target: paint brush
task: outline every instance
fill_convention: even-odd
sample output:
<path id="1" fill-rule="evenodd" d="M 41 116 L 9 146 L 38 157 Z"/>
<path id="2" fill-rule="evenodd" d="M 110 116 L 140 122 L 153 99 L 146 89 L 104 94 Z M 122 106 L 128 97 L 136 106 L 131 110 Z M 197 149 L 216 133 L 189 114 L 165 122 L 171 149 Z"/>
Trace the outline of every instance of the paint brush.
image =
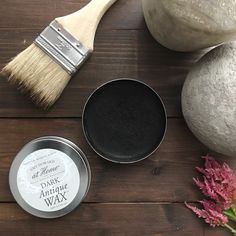
<path id="1" fill-rule="evenodd" d="M 86 60 L 93 51 L 95 32 L 102 17 L 112 4 L 118 0 L 92 0 L 84 7 L 78 11 L 66 16 L 60 17 L 51 22 L 35 40 L 31 45 L 18 55 L 2 69 L 2 73 L 8 76 L 9 82 L 15 84 L 19 89 L 21 91 L 28 94 L 36 104 L 44 108 L 47 108 L 54 104 L 57 99 L 58 99 L 71 78 Z"/>

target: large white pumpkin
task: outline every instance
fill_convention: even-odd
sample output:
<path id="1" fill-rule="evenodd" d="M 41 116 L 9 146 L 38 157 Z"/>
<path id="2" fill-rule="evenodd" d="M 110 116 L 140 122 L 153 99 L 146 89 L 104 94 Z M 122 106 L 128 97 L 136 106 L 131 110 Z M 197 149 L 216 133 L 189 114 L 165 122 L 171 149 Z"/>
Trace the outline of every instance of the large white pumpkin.
<path id="1" fill-rule="evenodd" d="M 142 0 L 144 14 L 148 28 L 156 40 L 163 45 L 168 48 L 179 51 L 192 51 L 217 45 L 223 42 L 230 41 L 235 38 L 236 32 L 236 0 Z"/>
<path id="2" fill-rule="evenodd" d="M 198 62 L 196 64 L 189 73 L 183 87 L 182 94 L 182 108 L 183 114 L 188 125 L 197 138 L 207 146 L 213 150 L 223 154 L 236 157 L 236 43 L 231 43 L 225 45 L 219 46 L 208 53 Z"/>

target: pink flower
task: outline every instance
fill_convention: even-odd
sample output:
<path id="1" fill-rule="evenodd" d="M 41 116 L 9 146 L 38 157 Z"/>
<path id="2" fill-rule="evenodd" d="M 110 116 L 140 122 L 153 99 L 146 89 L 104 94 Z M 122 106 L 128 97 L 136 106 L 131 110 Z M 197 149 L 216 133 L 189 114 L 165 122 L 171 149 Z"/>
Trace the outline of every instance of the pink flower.
<path id="1" fill-rule="evenodd" d="M 228 222 L 228 218 L 223 214 L 222 210 L 218 205 L 211 201 L 203 200 L 204 201 L 200 201 L 200 202 L 203 207 L 203 209 L 200 209 L 187 203 L 184 204 L 195 213 L 199 218 L 203 218 L 205 221 L 207 223 L 214 227 L 217 226 L 223 226 L 227 224 Z"/>
<path id="2" fill-rule="evenodd" d="M 205 163 L 204 168 L 197 167 L 197 169 L 203 176 L 203 180 L 195 179 L 194 180 L 196 184 L 206 196 L 210 197 L 213 200 L 206 200 L 200 201 L 201 206 L 202 204 L 202 209 L 200 209 L 195 206 L 185 203 L 185 205 L 195 213 L 199 218 L 203 218 L 205 221 L 207 223 L 214 227 L 217 226 L 222 226 L 228 229 L 234 235 L 236 235 L 236 229 L 233 228 L 229 222 L 230 221 L 236 222 L 236 176 L 227 164 L 220 165 L 214 158 L 207 155 L 208 156 L 202 157 L 205 159 Z"/>
<path id="3" fill-rule="evenodd" d="M 224 207 L 224 209 L 229 209 L 232 205 L 232 204 L 236 203 L 236 176 L 227 164 L 220 165 L 214 158 L 207 155 L 207 156 L 203 157 L 205 160 L 205 168 L 201 168 L 197 167 L 198 171 L 203 174 L 203 180 L 201 181 L 197 178 L 196 180 L 194 177 L 194 181 L 198 187 L 202 190 L 203 194 L 210 197 Z"/>

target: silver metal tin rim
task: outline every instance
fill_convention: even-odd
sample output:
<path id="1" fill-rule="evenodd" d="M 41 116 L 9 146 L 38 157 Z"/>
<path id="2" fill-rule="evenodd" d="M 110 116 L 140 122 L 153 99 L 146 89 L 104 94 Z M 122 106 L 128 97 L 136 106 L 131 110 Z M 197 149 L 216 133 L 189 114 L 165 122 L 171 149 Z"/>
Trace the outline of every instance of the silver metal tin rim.
<path id="1" fill-rule="evenodd" d="M 9 174 L 9 181 L 10 189 L 16 201 L 24 210 L 33 215 L 42 218 L 57 218 L 65 215 L 69 213 L 73 210 L 82 202 L 86 195 L 89 189 L 91 181 L 91 171 L 89 163 L 85 155 L 79 147 L 72 142 L 64 138 L 55 136 L 45 136 L 33 140 L 26 144 L 18 153 L 12 163 Z M 49 212 L 41 211 L 30 206 L 22 197 L 18 189 L 17 184 L 17 175 L 19 167 L 24 158 L 34 151 L 39 150 L 45 148 L 53 148 L 63 152 L 69 156 L 75 163 L 78 169 L 81 178 L 81 182 L 78 193 L 71 203 L 64 208 L 57 211 Z"/>
<path id="2" fill-rule="evenodd" d="M 167 112 L 163 101 L 158 93 L 151 87 L 145 83 L 141 81 L 135 79 L 127 78 L 119 78 L 117 79 L 111 80 L 103 84 L 96 88 L 88 98 L 83 108 L 82 117 L 82 126 L 83 132 L 87 142 L 94 152 L 104 159 L 111 162 L 119 164 L 131 164 L 136 163 L 142 161 L 146 159 L 156 152 L 159 148 L 163 141 L 165 137 L 167 129 Z M 159 144 L 152 152 L 140 159 L 135 161 L 126 161 L 124 162 L 112 160 L 113 159 L 108 158 L 97 151 L 90 142 L 87 137 L 86 132 L 84 126 L 84 115 L 86 107 L 90 99 L 96 91 L 107 84 L 117 81 L 122 81 L 120 80 L 125 80 L 137 82 L 142 84 L 146 86 L 154 92 L 159 99 L 162 104 L 164 110 L 165 116 L 165 128 L 162 139 Z"/>

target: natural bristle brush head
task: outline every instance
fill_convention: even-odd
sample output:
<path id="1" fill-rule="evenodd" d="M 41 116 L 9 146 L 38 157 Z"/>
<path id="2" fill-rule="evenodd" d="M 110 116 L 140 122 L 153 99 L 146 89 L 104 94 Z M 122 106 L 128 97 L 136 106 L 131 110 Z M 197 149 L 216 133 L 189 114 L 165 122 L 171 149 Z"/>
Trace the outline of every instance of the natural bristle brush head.
<path id="1" fill-rule="evenodd" d="M 51 22 L 35 40 L 33 44 L 31 45 L 18 55 L 2 69 L 2 73 L 8 76 L 8 81 L 16 85 L 24 93 L 28 93 L 34 102 L 38 105 L 44 108 L 47 108 L 54 104 L 61 94 L 71 78 L 83 64 L 87 59 L 93 50 L 94 39 L 97 27 L 103 15 L 116 0 L 91 0 L 87 5 L 78 11 L 66 16 L 57 18 Z"/>
<path id="2" fill-rule="evenodd" d="M 22 93 L 28 94 L 37 105 L 45 109 L 49 107 L 54 104 L 57 99 L 58 99 L 72 76 L 67 72 L 41 49 L 33 43 L 27 48 L 19 54 L 10 62 L 2 69 L 2 73 L 8 77 L 9 82 L 17 86 Z"/>

